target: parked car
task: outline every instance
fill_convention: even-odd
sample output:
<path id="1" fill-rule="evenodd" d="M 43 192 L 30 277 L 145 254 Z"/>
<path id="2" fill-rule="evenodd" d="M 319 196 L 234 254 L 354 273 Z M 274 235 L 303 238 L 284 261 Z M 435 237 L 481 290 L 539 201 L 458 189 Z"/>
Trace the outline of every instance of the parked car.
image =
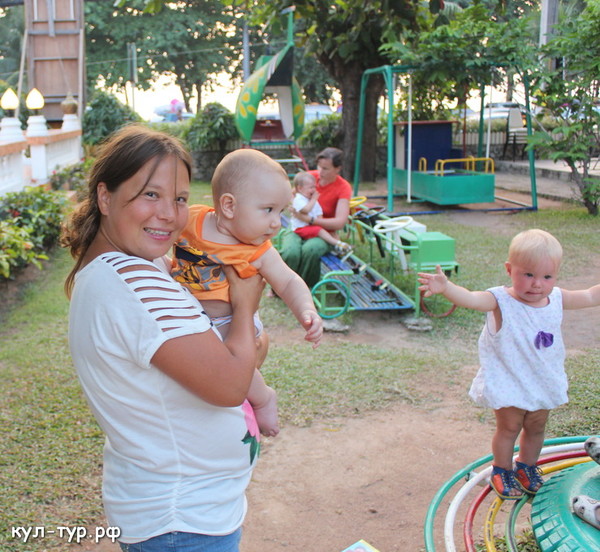
<path id="1" fill-rule="evenodd" d="M 507 121 L 510 108 L 519 108 L 523 118 L 525 118 L 526 110 L 524 105 L 514 102 L 493 102 L 485 105 L 483 115 L 483 120 L 494 119 L 503 119 Z M 474 112 L 467 116 L 467 120 L 474 120 L 479 121 L 480 117 L 480 112 Z"/>

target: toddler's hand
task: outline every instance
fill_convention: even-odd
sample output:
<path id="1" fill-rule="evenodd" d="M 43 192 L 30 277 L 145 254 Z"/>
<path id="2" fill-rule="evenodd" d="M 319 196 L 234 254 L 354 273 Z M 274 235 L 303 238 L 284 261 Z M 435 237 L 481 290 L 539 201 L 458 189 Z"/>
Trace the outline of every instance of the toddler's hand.
<path id="1" fill-rule="evenodd" d="M 446 290 L 448 279 L 439 265 L 436 265 L 436 274 L 426 273 L 418 273 L 417 281 L 421 284 L 418 289 L 424 293 L 424 297 L 430 297 L 431 295 L 443 293 Z"/>
<path id="2" fill-rule="evenodd" d="M 314 348 L 318 347 L 322 338 L 323 332 L 323 323 L 321 317 L 314 311 L 308 310 L 303 312 L 302 317 L 302 325 L 306 331 L 305 340 L 311 342 Z"/>

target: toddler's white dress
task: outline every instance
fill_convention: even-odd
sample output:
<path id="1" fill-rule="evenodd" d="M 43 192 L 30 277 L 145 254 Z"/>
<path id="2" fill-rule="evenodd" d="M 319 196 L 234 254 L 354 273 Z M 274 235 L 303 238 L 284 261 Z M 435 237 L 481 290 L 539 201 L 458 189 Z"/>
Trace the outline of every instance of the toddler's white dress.
<path id="1" fill-rule="evenodd" d="M 495 409 L 512 406 L 531 411 L 554 408 L 568 401 L 567 391 L 568 383 L 564 367 L 565 351 L 561 332 L 562 314 L 562 294 L 560 288 L 555 287 L 549 296 L 549 303 L 544 307 L 536 308 L 514 299 L 502 285 L 487 290 L 495 296 L 502 314 L 502 327 L 496 332 L 493 312 L 487 312 L 486 322 L 479 339 L 480 368 L 472 383 L 469 395 L 477 404 Z"/>

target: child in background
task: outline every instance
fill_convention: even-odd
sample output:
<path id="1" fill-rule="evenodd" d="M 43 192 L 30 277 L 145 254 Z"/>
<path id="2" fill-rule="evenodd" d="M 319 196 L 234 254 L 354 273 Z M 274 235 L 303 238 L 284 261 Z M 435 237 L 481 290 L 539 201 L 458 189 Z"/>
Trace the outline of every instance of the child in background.
<path id="1" fill-rule="evenodd" d="M 298 212 L 311 216 L 310 222 L 305 222 L 292 215 L 291 224 L 292 230 L 296 233 L 304 240 L 316 237 L 319 237 L 334 247 L 333 253 L 342 256 L 352 252 L 352 247 L 348 244 L 340 240 L 332 233 L 317 225 L 313 224 L 314 219 L 322 215 L 323 211 L 318 202 L 319 195 L 316 189 L 316 181 L 313 175 L 307 172 L 301 171 L 295 175 L 293 182 L 295 194 L 292 204 L 293 209 Z"/>
<path id="2" fill-rule="evenodd" d="M 289 206 L 292 196 L 288 177 L 281 165 L 260 151 L 241 148 L 226 155 L 215 170 L 212 181 L 214 208 L 203 205 L 190 205 L 188 223 L 175 245 L 171 274 L 175 280 L 185 285 L 200 302 L 223 337 L 227 335 L 232 314 L 227 281 L 221 265 L 232 265 L 243 279 L 259 273 L 284 301 L 306 331 L 305 339 L 317 347 L 322 337 L 322 321 L 315 308 L 309 289 L 301 278 L 286 265 L 269 240 L 279 232 L 281 224 L 280 214 Z M 266 385 L 258 368 L 262 364 L 260 360 L 247 398 L 253 407 L 261 432 L 272 437 L 279 432 L 275 391 Z M 255 323 L 260 357 L 265 358 L 267 345 L 259 318 L 255 314 Z"/>
<path id="3" fill-rule="evenodd" d="M 565 351 L 561 332 L 562 310 L 600 306 L 600 284 L 585 290 L 565 290 L 555 286 L 562 257 L 562 247 L 556 238 L 543 230 L 532 229 L 520 233 L 512 239 L 505 267 L 512 283 L 509 287 L 499 286 L 483 291 L 470 291 L 449 281 L 439 266 L 435 274 L 419 273 L 418 279 L 425 297 L 440 293 L 457 305 L 487 313 L 485 325 L 479 339 L 480 368 L 472 384 L 469 394 L 477 404 L 493 408 L 496 419 L 496 431 L 492 442 L 493 468 L 490 485 L 500 498 L 512 500 L 520 498 L 523 491 L 533 496 L 543 484 L 537 462 L 544 440 L 544 433 L 549 410 L 567 402 L 568 383 L 564 367 Z M 513 464 L 514 444 L 520 433 L 520 446 L 515 468 Z"/>

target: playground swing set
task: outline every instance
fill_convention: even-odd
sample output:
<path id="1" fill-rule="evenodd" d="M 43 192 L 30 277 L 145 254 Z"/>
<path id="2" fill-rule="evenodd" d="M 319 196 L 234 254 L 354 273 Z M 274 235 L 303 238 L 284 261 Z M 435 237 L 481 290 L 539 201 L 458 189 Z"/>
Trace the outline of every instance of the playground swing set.
<path id="1" fill-rule="evenodd" d="M 380 74 L 386 85 L 388 106 L 394 106 L 395 75 L 408 75 L 407 103 L 408 107 L 407 121 L 395 123 L 393 117 L 393 109 L 387 109 L 387 211 L 394 213 L 394 197 L 405 197 L 408 203 L 425 201 L 440 206 L 454 206 L 492 203 L 499 200 L 512 204 L 512 207 L 486 206 L 481 209 L 468 209 L 491 211 L 537 210 L 537 198 L 535 168 L 535 154 L 533 148 L 528 149 L 531 189 L 531 203 L 525 203 L 495 195 L 494 160 L 487 155 L 483 156 L 485 85 L 481 86 L 481 113 L 479 127 L 478 154 L 474 157 L 460 156 L 461 152 L 452 148 L 452 121 L 412 121 L 412 80 L 409 75 L 415 68 L 411 66 L 394 66 L 387 65 L 364 71 L 361 81 L 357 146 L 354 175 L 354 193 L 357 194 L 360 181 L 365 104 L 367 85 L 370 78 Z M 530 111 L 528 75 L 523 74 L 523 83 L 525 91 L 527 137 L 533 133 Z M 431 214 L 443 211 L 439 210 L 403 214 Z"/>

